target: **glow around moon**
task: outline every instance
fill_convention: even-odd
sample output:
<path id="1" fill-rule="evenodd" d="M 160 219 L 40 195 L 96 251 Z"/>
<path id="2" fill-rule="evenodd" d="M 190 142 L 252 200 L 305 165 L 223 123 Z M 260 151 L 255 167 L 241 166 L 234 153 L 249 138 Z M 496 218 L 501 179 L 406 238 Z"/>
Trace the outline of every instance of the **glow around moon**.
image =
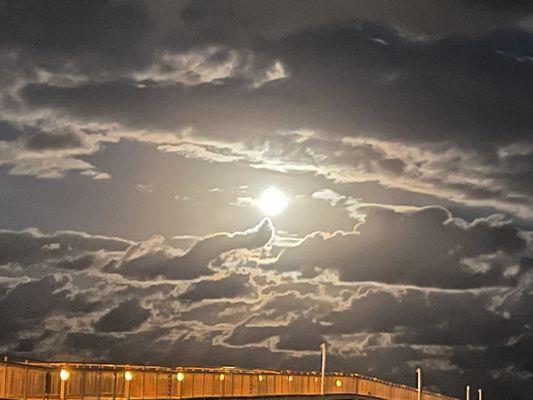
<path id="1" fill-rule="evenodd" d="M 283 192 L 278 189 L 274 187 L 270 187 L 263 192 L 260 197 L 258 201 L 258 207 L 265 215 L 270 216 L 274 216 L 280 214 L 286 207 L 288 203 L 288 198 Z"/>

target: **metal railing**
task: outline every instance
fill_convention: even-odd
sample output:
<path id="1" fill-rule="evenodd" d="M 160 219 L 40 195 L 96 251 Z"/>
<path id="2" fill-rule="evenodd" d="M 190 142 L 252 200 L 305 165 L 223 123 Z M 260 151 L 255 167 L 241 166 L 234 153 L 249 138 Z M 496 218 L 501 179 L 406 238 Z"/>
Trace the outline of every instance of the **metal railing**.
<path id="1" fill-rule="evenodd" d="M 0 398 L 31 400 L 37 399 L 62 400 L 68 399 L 83 400 L 111 400 L 190 399 L 195 398 L 301 396 L 320 395 L 320 373 L 304 372 L 244 369 L 229 367 L 206 368 L 196 367 L 179 367 L 173 368 L 154 366 L 59 362 L 17 361 L 4 357 L 4 362 L 0 364 Z M 389 400 L 417 400 L 417 392 L 415 388 L 357 374 L 329 373 L 325 375 L 324 394 L 329 395 L 353 394 Z M 423 400 L 458 400 L 451 397 L 423 390 Z"/>

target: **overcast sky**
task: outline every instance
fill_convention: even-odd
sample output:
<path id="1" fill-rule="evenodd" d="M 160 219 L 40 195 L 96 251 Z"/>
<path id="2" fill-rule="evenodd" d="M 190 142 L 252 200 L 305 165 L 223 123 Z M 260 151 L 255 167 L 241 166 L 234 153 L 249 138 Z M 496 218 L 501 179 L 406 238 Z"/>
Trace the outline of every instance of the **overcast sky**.
<path id="1" fill-rule="evenodd" d="M 414 386 L 417 366 L 423 368 L 425 386 L 460 397 L 466 384 L 485 388 L 487 399 L 527 399 L 533 391 L 533 10 L 532 1 L 388 0 L 350 1 L 75 1 L 0 1 L 0 352 L 44 359 L 156 363 L 168 365 L 231 365 L 266 368 L 319 369 L 319 343 L 330 343 L 329 369 L 360 372 Z M 266 219 L 256 203 L 262 192 L 274 185 L 290 199 L 284 212 Z"/>

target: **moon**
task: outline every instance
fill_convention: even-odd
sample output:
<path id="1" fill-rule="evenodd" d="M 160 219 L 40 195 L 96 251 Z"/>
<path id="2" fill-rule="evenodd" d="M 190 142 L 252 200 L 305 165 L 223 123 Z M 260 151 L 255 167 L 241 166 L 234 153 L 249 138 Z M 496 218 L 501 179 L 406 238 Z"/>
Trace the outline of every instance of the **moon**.
<path id="1" fill-rule="evenodd" d="M 286 207 L 288 203 L 288 198 L 283 192 L 278 189 L 274 187 L 270 187 L 263 192 L 260 197 L 258 201 L 258 207 L 265 215 L 270 216 L 274 216 L 280 214 Z"/>

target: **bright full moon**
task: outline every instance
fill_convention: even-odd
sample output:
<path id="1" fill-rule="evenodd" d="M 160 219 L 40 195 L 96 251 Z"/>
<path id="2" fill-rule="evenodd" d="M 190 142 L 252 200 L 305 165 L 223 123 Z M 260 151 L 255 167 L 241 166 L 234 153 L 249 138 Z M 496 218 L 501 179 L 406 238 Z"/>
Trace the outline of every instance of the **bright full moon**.
<path id="1" fill-rule="evenodd" d="M 274 216 L 280 214 L 284 210 L 288 203 L 288 200 L 284 193 L 278 189 L 274 187 L 270 187 L 263 192 L 260 197 L 258 202 L 258 206 L 263 213 L 268 216 Z"/>

